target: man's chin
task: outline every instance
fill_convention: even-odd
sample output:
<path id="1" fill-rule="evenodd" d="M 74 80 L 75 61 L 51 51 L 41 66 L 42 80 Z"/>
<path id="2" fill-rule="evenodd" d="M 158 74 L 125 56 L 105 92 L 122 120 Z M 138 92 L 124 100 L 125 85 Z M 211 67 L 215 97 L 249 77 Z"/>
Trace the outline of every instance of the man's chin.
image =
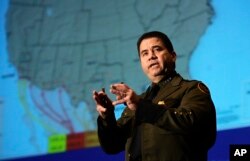
<path id="1" fill-rule="evenodd" d="M 165 76 L 161 75 L 158 75 L 154 76 L 150 75 L 152 76 L 148 77 L 152 82 L 157 83 Z"/>
<path id="2" fill-rule="evenodd" d="M 151 75 L 155 77 L 161 76 L 166 74 L 165 73 L 163 70 L 156 70 L 154 71 L 153 71 Z"/>
<path id="3" fill-rule="evenodd" d="M 164 75 L 164 72 L 155 72 L 150 74 L 147 76 L 151 79 L 155 79 L 159 78 L 164 77 L 165 73 Z"/>

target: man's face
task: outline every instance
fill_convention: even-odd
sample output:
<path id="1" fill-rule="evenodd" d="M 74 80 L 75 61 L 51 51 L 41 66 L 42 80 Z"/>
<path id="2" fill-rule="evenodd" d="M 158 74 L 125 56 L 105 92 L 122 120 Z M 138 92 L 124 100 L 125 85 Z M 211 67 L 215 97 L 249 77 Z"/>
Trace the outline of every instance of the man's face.
<path id="1" fill-rule="evenodd" d="M 170 54 L 168 50 L 164 45 L 160 38 L 154 37 L 151 38 L 149 38 L 142 40 L 142 41 L 139 48 L 141 65 L 144 72 L 148 77 L 151 81 L 157 83 L 165 74 L 166 70 L 173 70 L 173 62 L 174 64 L 176 59 L 176 55 L 174 52 Z"/>

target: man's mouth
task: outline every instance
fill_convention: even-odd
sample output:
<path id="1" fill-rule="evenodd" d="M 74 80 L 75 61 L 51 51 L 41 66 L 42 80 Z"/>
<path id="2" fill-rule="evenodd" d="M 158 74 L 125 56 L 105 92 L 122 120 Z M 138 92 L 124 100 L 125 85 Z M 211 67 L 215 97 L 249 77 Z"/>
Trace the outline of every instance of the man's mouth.
<path id="1" fill-rule="evenodd" d="M 148 68 L 150 68 L 156 65 L 159 65 L 159 63 L 157 62 L 150 64 Z"/>

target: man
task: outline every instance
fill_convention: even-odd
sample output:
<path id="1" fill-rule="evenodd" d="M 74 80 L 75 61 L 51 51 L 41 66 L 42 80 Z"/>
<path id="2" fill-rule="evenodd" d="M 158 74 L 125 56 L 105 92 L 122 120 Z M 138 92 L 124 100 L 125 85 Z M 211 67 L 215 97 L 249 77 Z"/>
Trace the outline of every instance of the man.
<path id="1" fill-rule="evenodd" d="M 104 91 L 93 92 L 93 98 L 96 103 L 96 108 L 99 114 L 98 120 L 98 135 L 101 146 L 106 153 L 114 154 L 125 150 L 126 161 L 203 161 L 207 160 L 207 153 L 214 143 L 216 138 L 216 117 L 215 108 L 208 89 L 201 81 L 191 81 L 183 79 L 180 75 L 176 73 L 175 68 L 176 55 L 171 42 L 165 34 L 156 31 L 143 34 L 138 40 L 137 45 L 141 66 L 144 72 L 153 84 L 141 95 L 137 95 L 128 85 L 121 83 L 111 85 L 110 92 L 116 95 L 116 100 L 112 102 L 107 96 Z M 114 105 L 125 103 L 126 106 L 120 118 L 116 121 L 114 113 Z"/>

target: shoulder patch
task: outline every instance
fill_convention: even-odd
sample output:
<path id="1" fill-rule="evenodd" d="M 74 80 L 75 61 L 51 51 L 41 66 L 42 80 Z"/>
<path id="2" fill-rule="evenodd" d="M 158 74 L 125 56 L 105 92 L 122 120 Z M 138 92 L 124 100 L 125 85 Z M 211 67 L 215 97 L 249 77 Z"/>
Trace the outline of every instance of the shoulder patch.
<path id="1" fill-rule="evenodd" d="M 198 85 L 197 86 L 200 91 L 206 94 L 210 94 L 209 90 L 206 85 L 202 83 L 198 83 Z"/>

